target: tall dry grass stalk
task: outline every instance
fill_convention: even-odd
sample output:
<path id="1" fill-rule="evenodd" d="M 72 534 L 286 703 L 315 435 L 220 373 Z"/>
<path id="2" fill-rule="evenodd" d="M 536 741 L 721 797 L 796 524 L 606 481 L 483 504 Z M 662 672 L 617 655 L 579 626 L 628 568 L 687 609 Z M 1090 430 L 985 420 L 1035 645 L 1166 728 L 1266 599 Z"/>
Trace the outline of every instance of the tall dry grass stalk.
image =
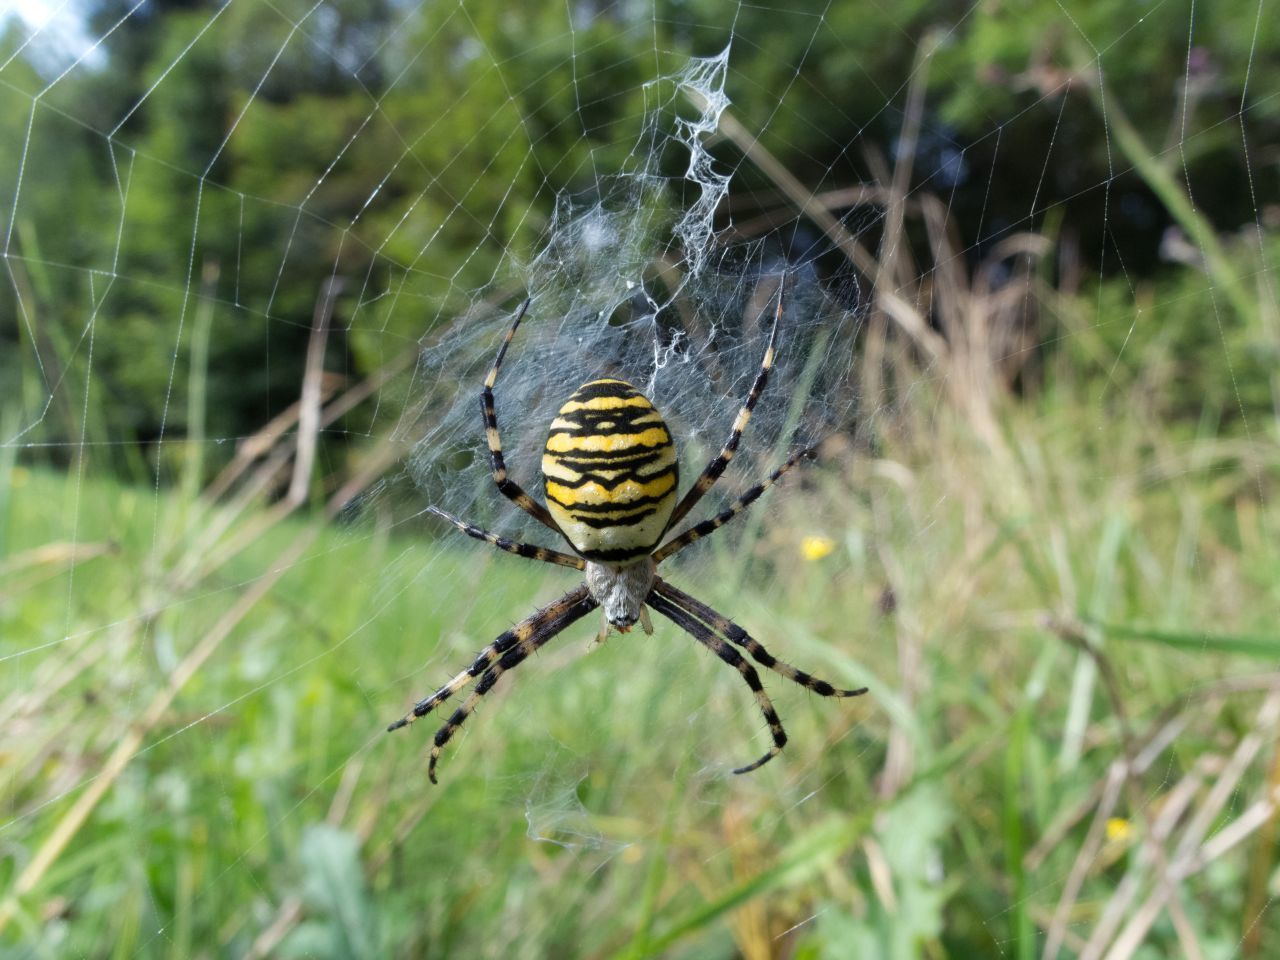
<path id="1" fill-rule="evenodd" d="M 965 573 L 1013 527 L 1035 516 L 1055 595 L 1041 615 L 1044 628 L 1076 652 L 1061 762 L 1077 764 L 1100 683 L 1106 708 L 1117 724 L 1117 757 L 1079 806 L 1022 854 L 1019 869 L 1036 870 L 1082 820 L 1090 822 L 1052 912 L 1015 907 L 1027 920 L 1019 955 L 1029 956 L 1031 924 L 1041 928 L 1044 960 L 1055 960 L 1067 946 L 1081 958 L 1123 960 L 1135 956 L 1160 916 L 1168 916 L 1184 957 L 1205 955 L 1186 909 L 1189 884 L 1226 852 L 1248 842 L 1256 843 L 1247 915 L 1241 925 L 1246 955 L 1257 955 L 1280 791 L 1280 750 L 1276 746 L 1280 675 L 1211 684 L 1170 704 L 1165 713 L 1139 731 L 1128 714 L 1107 629 L 1076 619 L 1088 600 L 1068 561 L 1076 517 L 1097 512 L 1085 503 L 1066 510 L 1045 495 L 1059 482 L 1051 455 L 1008 418 L 1012 393 L 1053 333 L 1048 325 L 1070 310 L 1041 267 L 1055 251 L 1051 237 L 1030 230 L 1008 233 L 977 262 L 943 199 L 911 186 L 931 46 L 926 40 L 912 77 L 894 165 L 868 151 L 877 182 L 812 193 L 728 112 L 719 131 L 773 182 L 788 206 L 737 223 L 738 235 L 750 236 L 798 214 L 816 225 L 871 289 L 860 366 L 864 408 L 903 412 L 906 419 L 883 418 L 883 428 L 926 463 L 932 444 L 955 453 L 957 429 L 974 447 L 963 463 L 974 470 L 946 492 L 957 509 L 972 519 L 971 551 L 936 587 L 961 605 L 979 598 L 982 586 Z M 1121 148 L 1197 240 L 1229 301 L 1247 319 L 1255 312 L 1210 229 L 1169 176 L 1147 161 L 1124 115 L 1112 103 L 1109 117 Z M 1263 694 L 1262 703 L 1237 739 L 1196 758 L 1190 770 L 1151 800 L 1148 774 L 1194 717 L 1209 724 L 1234 695 Z M 930 626 L 913 619 L 909 606 L 897 605 L 898 692 L 907 708 L 928 694 L 922 647 Z M 1097 876 L 1114 858 L 1113 824 L 1124 821 L 1136 832 L 1138 853 L 1092 922 L 1081 922 L 1080 899 L 1087 879 Z M 916 774 L 915 737 L 904 725 L 893 724 L 879 784 L 881 798 L 893 798 Z M 936 383 L 947 401 L 930 424 L 913 418 L 909 405 L 898 407 L 895 394 L 923 378 Z M 889 536 L 878 550 L 891 597 L 910 596 L 909 558 L 897 556 Z M 895 909 L 886 860 L 873 837 L 862 843 L 868 869 L 888 913 Z M 837 214 L 874 210 L 881 230 L 874 252 Z M 1272 773 L 1244 805 L 1237 801 L 1247 770 L 1269 755 Z M 882 464 L 879 471 L 909 493 L 914 480 L 903 464 Z M 759 930 L 765 919 L 743 912 L 738 930 Z M 1136 494 L 1121 476 L 1113 493 L 1120 504 Z M 1170 451 L 1164 462 L 1190 468 L 1186 451 Z M 918 250 L 911 242 L 913 224 L 927 240 Z M 1117 442 L 1142 442 L 1128 430 Z M 1237 808 L 1222 826 L 1232 796 Z M 1245 461 L 1265 455 L 1251 446 Z"/>

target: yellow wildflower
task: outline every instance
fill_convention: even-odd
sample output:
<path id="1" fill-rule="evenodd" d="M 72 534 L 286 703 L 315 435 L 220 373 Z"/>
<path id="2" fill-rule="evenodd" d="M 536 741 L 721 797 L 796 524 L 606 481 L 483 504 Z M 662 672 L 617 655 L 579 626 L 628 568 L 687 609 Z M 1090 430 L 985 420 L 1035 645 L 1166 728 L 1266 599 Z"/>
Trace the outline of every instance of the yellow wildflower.
<path id="1" fill-rule="evenodd" d="M 834 540 L 826 536 L 810 535 L 803 538 L 800 545 L 800 551 L 805 560 L 812 562 L 820 560 L 829 555 L 834 551 L 836 544 Z"/>
<path id="2" fill-rule="evenodd" d="M 1105 831 L 1107 840 L 1113 842 L 1124 841 L 1128 839 L 1132 831 L 1131 823 L 1126 819 L 1119 817 L 1113 817 L 1106 820 Z"/>

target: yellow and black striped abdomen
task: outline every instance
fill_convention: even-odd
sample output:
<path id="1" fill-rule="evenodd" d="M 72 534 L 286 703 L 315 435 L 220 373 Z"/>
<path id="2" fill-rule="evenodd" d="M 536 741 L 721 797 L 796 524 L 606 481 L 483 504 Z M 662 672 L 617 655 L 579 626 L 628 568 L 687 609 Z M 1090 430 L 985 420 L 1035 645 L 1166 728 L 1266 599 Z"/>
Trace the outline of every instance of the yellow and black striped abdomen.
<path id="1" fill-rule="evenodd" d="M 627 382 L 603 378 L 583 385 L 560 410 L 551 427 L 542 462 L 548 510 L 577 553 L 590 560 L 623 565 L 636 561 L 652 552 L 664 532 L 676 502 L 678 472 L 676 452 L 664 420 L 648 399 Z"/>

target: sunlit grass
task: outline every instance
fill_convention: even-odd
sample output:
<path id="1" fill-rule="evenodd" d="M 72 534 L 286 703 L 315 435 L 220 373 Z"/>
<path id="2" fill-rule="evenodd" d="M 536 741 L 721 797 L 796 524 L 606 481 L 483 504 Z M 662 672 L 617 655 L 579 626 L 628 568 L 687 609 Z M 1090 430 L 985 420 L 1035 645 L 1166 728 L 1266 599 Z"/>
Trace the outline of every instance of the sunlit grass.
<path id="1" fill-rule="evenodd" d="M 1187 861 L 1180 930 L 1163 919 L 1146 936 L 1168 955 L 1190 934 L 1205 945 L 1237 943 L 1270 894 L 1271 846 L 1241 823 L 1261 795 L 1274 745 L 1266 713 L 1279 573 L 1276 514 L 1256 506 L 1257 483 L 1274 483 L 1278 464 L 1265 445 L 1163 436 L 1137 415 L 1090 425 L 1099 408 L 1065 395 L 1044 410 L 1004 409 L 998 447 L 944 411 L 889 437 L 878 460 L 831 454 L 773 495 L 758 540 L 712 539 L 669 575 L 749 628 L 778 655 L 840 683 L 872 687 L 859 701 L 827 701 L 765 675 L 792 739 L 780 758 L 748 778 L 728 773 L 765 743 L 763 725 L 741 680 L 664 622 L 652 638 L 633 632 L 588 653 L 594 620 L 570 631 L 503 681 L 445 753 L 438 789 L 424 777 L 433 717 L 391 736 L 383 728 L 501 630 L 573 583 L 573 576 L 435 534 L 417 520 L 388 527 L 375 517 L 317 531 L 312 520 L 286 519 L 206 573 L 219 508 L 173 495 L 10 465 L 4 474 L 6 553 L 0 560 L 5 891 L 37 855 L 190 653 L 254 584 L 281 575 L 175 694 L 116 778 L 31 888 L 11 901 L 7 941 L 44 956 L 90 955 L 747 956 L 1038 955 L 1051 934 L 1075 954 L 1106 916 L 1128 870 L 1141 893 L 1116 919 L 1127 924 L 1150 894 L 1151 835 L 1169 833 L 1160 856 Z M 1242 769 L 1216 807 L 1234 756 Z M 298 555 L 287 552 L 303 531 L 315 532 Z M 1108 779 L 1128 757 L 1133 777 Z"/>

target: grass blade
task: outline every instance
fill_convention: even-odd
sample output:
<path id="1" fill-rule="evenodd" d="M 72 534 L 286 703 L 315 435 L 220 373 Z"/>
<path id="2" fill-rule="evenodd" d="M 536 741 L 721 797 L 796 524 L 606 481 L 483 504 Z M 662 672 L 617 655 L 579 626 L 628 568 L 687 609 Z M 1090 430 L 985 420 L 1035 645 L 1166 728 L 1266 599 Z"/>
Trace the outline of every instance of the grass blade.
<path id="1" fill-rule="evenodd" d="M 1133 625 L 1106 623 L 1083 617 L 1083 622 L 1104 633 L 1109 639 L 1152 643 L 1189 652 L 1235 654 L 1274 660 L 1280 656 L 1280 637 L 1260 635 L 1226 634 L 1169 630 Z"/>

